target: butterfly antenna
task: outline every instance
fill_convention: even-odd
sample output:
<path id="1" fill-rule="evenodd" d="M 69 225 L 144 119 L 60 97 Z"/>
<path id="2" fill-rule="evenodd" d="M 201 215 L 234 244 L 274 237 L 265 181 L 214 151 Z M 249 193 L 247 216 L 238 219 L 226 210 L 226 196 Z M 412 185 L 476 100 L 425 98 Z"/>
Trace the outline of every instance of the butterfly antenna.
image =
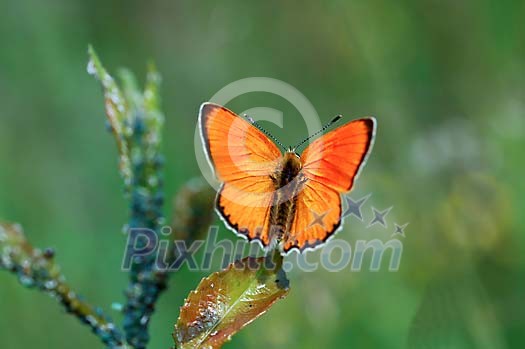
<path id="1" fill-rule="evenodd" d="M 322 133 L 329 128 L 335 123 L 339 121 L 342 117 L 342 115 L 337 115 L 329 122 L 323 126 L 320 130 L 309 136 L 294 147 L 292 148 L 295 150 L 297 149 L 304 144 L 314 137 Z"/>
<path id="2" fill-rule="evenodd" d="M 244 114 L 245 118 L 253 125 L 271 139 L 283 149 L 283 151 L 286 151 L 287 149 L 279 140 L 270 133 L 263 128 L 251 117 L 246 114 Z"/>

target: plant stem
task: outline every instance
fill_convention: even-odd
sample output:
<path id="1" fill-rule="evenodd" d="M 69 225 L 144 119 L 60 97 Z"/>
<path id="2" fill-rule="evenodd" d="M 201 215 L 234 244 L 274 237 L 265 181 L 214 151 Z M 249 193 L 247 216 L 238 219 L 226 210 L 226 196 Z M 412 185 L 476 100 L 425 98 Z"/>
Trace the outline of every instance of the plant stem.
<path id="1" fill-rule="evenodd" d="M 73 315 L 91 328 L 94 334 L 98 336 L 107 347 L 113 349 L 123 349 L 127 348 L 121 332 L 110 318 L 104 314 L 102 308 L 93 306 L 86 301 L 79 295 L 65 282 L 65 278 L 60 271 L 60 267 L 54 262 L 55 252 L 51 249 L 41 250 L 33 247 L 27 240 L 19 224 L 0 223 L 0 269 L 5 269 L 15 274 L 22 285 L 29 288 L 35 288 L 44 292 L 55 298 L 63 305 L 67 312 Z"/>

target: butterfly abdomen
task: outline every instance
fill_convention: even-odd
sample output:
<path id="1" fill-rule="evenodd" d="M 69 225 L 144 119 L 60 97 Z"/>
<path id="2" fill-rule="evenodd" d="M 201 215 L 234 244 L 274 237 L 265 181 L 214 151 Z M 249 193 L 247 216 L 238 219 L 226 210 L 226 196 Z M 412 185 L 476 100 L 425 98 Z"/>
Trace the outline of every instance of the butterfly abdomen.
<path id="1" fill-rule="evenodd" d="M 295 153 L 287 152 L 284 156 L 280 166 L 271 177 L 275 187 L 272 207 L 270 213 L 270 233 L 279 240 L 289 231 L 293 222 L 293 218 L 295 214 L 297 194 L 301 188 L 302 182 L 300 175 L 302 165 L 300 159 Z"/>

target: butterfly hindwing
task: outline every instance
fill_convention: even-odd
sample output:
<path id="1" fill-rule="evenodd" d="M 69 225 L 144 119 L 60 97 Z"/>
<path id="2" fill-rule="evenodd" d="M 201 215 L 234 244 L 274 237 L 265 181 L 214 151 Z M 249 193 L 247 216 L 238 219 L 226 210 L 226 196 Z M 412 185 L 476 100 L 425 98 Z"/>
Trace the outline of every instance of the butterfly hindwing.
<path id="1" fill-rule="evenodd" d="M 339 193 L 323 184 L 313 181 L 307 181 L 302 189 L 297 196 L 293 223 L 291 227 L 289 237 L 283 244 L 283 251 L 287 252 L 294 248 L 301 250 L 308 248 L 313 248 L 325 242 L 327 238 L 335 232 L 340 227 L 341 211 L 341 198 Z"/>
<path id="2" fill-rule="evenodd" d="M 210 103 L 204 103 L 201 108 L 199 118 L 201 135 L 205 145 L 205 151 L 218 179 L 223 183 L 217 197 L 217 210 L 230 228 L 251 240 L 256 239 L 261 241 L 266 246 L 269 242 L 268 230 L 269 220 L 269 213 L 274 185 L 270 177 L 274 171 L 282 154 L 273 142 L 256 127 L 226 108 Z"/>
<path id="3" fill-rule="evenodd" d="M 216 207 L 222 218 L 227 222 L 228 226 L 238 233 L 246 237 L 250 240 L 258 240 L 266 247 L 270 242 L 269 230 L 270 218 L 270 213 L 272 196 L 267 191 L 272 189 L 263 181 L 254 184 L 252 179 L 247 179 L 224 183 L 218 193 Z M 242 182 L 251 182 L 250 187 L 253 191 L 239 190 L 238 185 Z"/>

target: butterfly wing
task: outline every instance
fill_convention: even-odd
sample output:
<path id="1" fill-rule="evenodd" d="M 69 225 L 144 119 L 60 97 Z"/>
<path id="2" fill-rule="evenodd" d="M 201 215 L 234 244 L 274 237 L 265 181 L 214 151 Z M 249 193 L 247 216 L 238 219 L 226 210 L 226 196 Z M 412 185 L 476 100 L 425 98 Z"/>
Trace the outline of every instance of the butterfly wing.
<path id="1" fill-rule="evenodd" d="M 303 189 L 297 194 L 295 215 L 289 235 L 283 243 L 283 251 L 287 252 L 294 248 L 301 251 L 321 244 L 338 229 L 340 225 L 341 209 L 341 198 L 339 193 L 318 182 L 310 181 L 306 181 Z"/>
<path id="2" fill-rule="evenodd" d="M 354 181 L 363 165 L 372 147 L 376 127 L 376 123 L 375 119 L 370 117 L 352 121 L 328 133 L 311 143 L 304 151 L 301 157 L 303 160 L 303 172 L 308 179 L 319 182 L 338 192 L 347 192 L 351 190 Z"/>
<path id="3" fill-rule="evenodd" d="M 303 163 L 302 171 L 306 179 L 304 187 L 297 197 L 295 214 L 291 230 L 288 238 L 284 243 L 283 248 L 286 253 L 294 248 L 301 250 L 314 247 L 326 241 L 340 226 L 341 216 L 341 199 L 340 194 L 350 191 L 356 178 L 364 164 L 371 150 L 375 133 L 376 123 L 374 118 L 365 118 L 352 121 L 328 133 L 314 141 L 306 148 L 301 156 Z"/>
<path id="4" fill-rule="evenodd" d="M 275 188 L 270 176 L 275 170 L 278 162 L 282 155 L 276 146 L 267 136 L 254 126 L 231 111 L 221 106 L 210 103 L 204 103 L 201 108 L 199 116 L 200 129 L 207 157 L 218 179 L 223 183 L 217 197 L 216 209 L 229 228 L 250 240 L 255 239 L 261 241 L 264 246 L 269 245 L 269 213 Z"/>

